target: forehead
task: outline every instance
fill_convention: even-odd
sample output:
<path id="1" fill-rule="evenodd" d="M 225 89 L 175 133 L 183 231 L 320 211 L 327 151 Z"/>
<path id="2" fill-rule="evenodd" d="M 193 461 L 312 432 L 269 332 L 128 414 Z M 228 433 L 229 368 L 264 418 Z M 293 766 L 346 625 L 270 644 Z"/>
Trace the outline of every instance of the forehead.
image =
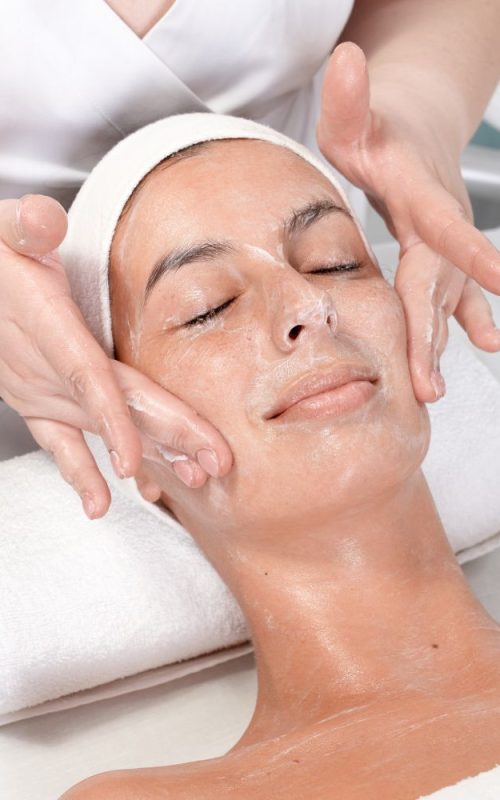
<path id="1" fill-rule="evenodd" d="M 287 148 L 263 141 L 239 139 L 210 142 L 186 155 L 167 160 L 148 175 L 133 198 L 128 211 L 117 227 L 111 248 L 110 275 L 117 271 L 126 274 L 128 284 L 142 279 L 164 250 L 202 239 L 231 239 L 272 247 L 290 210 L 300 206 L 317 194 L 326 195 L 339 205 L 344 203 L 329 180 L 312 165 Z"/>
<path id="2" fill-rule="evenodd" d="M 320 187 L 342 204 L 340 197 L 328 179 L 314 167 L 294 152 L 282 146 L 258 140 L 237 139 L 205 142 L 174 155 L 159 165 L 148 174 L 128 203 L 121 225 L 133 214 L 136 220 L 145 214 L 150 215 L 160 208 L 167 212 L 164 202 L 169 197 L 175 204 L 171 209 L 182 208 L 188 203 L 192 209 L 211 211 L 204 205 L 205 199 L 217 196 L 219 212 L 224 205 L 224 198 L 219 195 L 221 190 L 230 194 L 225 197 L 228 212 L 232 202 L 242 203 L 245 199 L 259 197 L 267 202 L 272 198 L 285 201 L 287 194 L 300 188 L 305 192 L 313 186 Z"/>

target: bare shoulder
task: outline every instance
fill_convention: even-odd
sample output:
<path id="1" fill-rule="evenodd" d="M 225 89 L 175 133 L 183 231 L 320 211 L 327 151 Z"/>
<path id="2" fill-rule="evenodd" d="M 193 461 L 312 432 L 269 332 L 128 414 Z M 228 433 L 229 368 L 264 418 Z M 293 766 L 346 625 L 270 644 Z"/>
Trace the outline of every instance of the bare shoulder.
<path id="1" fill-rule="evenodd" d="M 344 800 L 358 800 L 367 796 L 401 800 L 426 794 L 492 768 L 500 759 L 500 687 L 490 685 L 470 696 L 448 698 L 417 695 L 382 705 L 376 712 L 355 714 L 340 718 L 335 714 L 303 731 L 256 745 L 250 745 L 216 758 L 156 768 L 120 770 L 98 774 L 72 787 L 58 800 L 214 800 L 229 797 L 286 800 L 292 796 L 300 796 L 302 800 L 329 796 L 334 789 Z"/>
<path id="2" fill-rule="evenodd" d="M 199 797 L 207 798 L 207 784 L 214 775 L 214 769 L 209 766 L 222 760 L 218 758 L 205 761 L 196 761 L 172 766 L 115 770 L 97 774 L 83 780 L 68 789 L 58 800 L 195 800 Z"/>
<path id="3" fill-rule="evenodd" d="M 171 800 L 180 800 L 183 796 L 180 785 L 173 775 L 169 776 L 167 766 L 162 771 L 163 775 L 155 778 L 147 775 L 148 770 L 139 769 L 129 770 L 120 770 L 101 773 L 90 777 L 76 784 L 66 791 L 58 800 Z"/>

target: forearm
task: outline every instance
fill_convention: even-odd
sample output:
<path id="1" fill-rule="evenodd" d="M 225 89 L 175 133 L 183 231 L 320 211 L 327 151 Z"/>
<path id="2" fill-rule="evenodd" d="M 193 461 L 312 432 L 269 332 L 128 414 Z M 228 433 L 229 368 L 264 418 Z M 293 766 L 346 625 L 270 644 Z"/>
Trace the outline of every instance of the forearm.
<path id="1" fill-rule="evenodd" d="M 402 114 L 409 117 L 427 115 L 435 130 L 446 136 L 448 143 L 460 153 L 481 121 L 485 108 L 500 77 L 500 3 L 496 0 L 356 0 L 352 14 L 342 34 L 341 41 L 353 41 L 361 47 L 367 57 L 373 105 L 380 108 L 392 103 L 398 103 Z"/>

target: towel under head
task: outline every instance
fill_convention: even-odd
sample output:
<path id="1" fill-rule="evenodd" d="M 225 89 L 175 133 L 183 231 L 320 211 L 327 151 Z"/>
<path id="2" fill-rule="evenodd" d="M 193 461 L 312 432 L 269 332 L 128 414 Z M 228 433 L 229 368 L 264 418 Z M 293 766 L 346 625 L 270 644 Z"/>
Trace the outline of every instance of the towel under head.
<path id="1" fill-rule="evenodd" d="M 304 146 L 265 125 L 237 117 L 210 113 L 186 113 L 158 120 L 132 133 L 110 149 L 92 170 L 77 194 L 68 212 L 68 231 L 59 251 L 70 283 L 73 297 L 80 308 L 90 331 L 111 358 L 114 354 L 108 276 L 108 268 L 111 246 L 117 222 L 128 199 L 141 180 L 164 159 L 192 145 L 203 142 L 228 139 L 251 139 L 269 142 L 289 149 L 320 171 L 332 184 L 351 214 L 369 254 L 376 261 L 373 252 L 341 186 L 330 169 Z"/>

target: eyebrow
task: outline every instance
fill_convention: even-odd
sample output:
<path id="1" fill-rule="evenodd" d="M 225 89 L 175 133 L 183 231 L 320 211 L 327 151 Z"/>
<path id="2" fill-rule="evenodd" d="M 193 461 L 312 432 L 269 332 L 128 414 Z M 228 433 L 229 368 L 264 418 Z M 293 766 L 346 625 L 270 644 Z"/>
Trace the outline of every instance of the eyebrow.
<path id="1" fill-rule="evenodd" d="M 236 247 L 227 241 L 216 241 L 208 240 L 181 248 L 176 248 L 160 258 L 155 264 L 149 276 L 144 293 L 144 303 L 146 302 L 156 284 L 167 274 L 178 270 L 185 265 L 195 262 L 211 262 L 222 256 L 236 253 Z M 352 216 L 346 208 L 335 203 L 328 198 L 311 200 L 301 207 L 292 211 L 290 215 L 283 222 L 282 229 L 285 236 L 292 236 L 303 231 L 327 215 L 337 212 L 342 213 L 352 219 Z"/>
<path id="2" fill-rule="evenodd" d="M 284 221 L 283 228 L 285 235 L 291 236 L 306 229 L 314 223 L 318 221 L 325 216 L 336 212 L 340 212 L 352 219 L 352 216 L 346 208 L 337 204 L 328 198 L 312 200 L 300 208 L 293 211 L 288 218 Z"/>
<path id="3" fill-rule="evenodd" d="M 149 277 L 146 285 L 144 301 L 146 301 L 154 287 L 165 274 L 176 271 L 186 264 L 203 261 L 207 262 L 212 261 L 223 255 L 236 252 L 236 248 L 228 242 L 218 241 L 206 241 L 201 243 L 188 246 L 184 248 L 177 248 L 168 253 L 157 261 Z"/>

